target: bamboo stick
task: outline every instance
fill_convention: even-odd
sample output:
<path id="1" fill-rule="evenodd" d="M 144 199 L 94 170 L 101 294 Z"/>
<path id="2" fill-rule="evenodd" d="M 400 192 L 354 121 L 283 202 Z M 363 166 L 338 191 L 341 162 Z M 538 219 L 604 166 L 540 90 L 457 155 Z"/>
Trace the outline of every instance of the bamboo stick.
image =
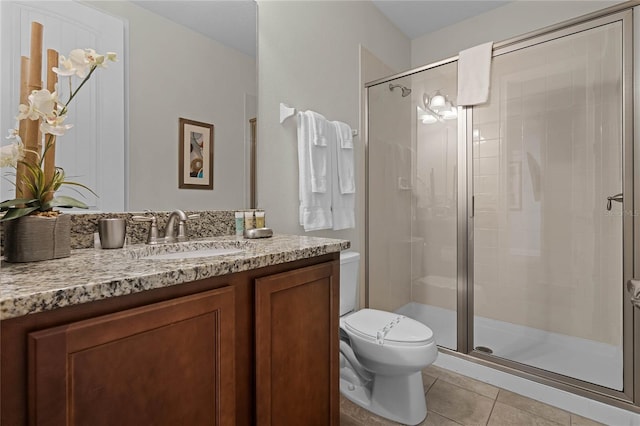
<path id="1" fill-rule="evenodd" d="M 31 34 L 30 53 L 29 68 L 27 88 L 29 94 L 34 91 L 42 89 L 42 55 L 43 33 L 43 25 L 37 22 L 31 22 Z M 41 155 L 41 137 L 39 128 L 40 120 L 26 120 L 25 148 L 34 151 L 38 154 L 28 152 L 25 156 L 25 161 L 34 164 L 38 164 L 38 156 Z M 31 198 L 35 195 L 25 187 L 24 192 L 25 198 Z"/>
<path id="2" fill-rule="evenodd" d="M 44 170 L 45 182 L 49 183 L 53 178 L 55 170 L 55 148 L 56 136 L 49 134 L 45 134 L 45 144 Z M 55 91 L 57 82 L 57 74 L 51 68 L 58 66 L 58 51 L 51 49 L 47 49 L 47 90 L 52 93 Z M 53 197 L 54 193 L 51 191 L 45 195 L 45 201 L 50 201 Z"/>
<path id="3" fill-rule="evenodd" d="M 25 56 L 21 56 L 20 77 L 20 104 L 27 105 L 29 92 L 27 86 L 28 81 L 29 58 Z M 19 163 L 16 170 L 16 198 L 23 198 L 24 194 L 24 186 L 23 176 L 25 176 L 26 168 L 24 165 Z M 19 130 L 18 134 L 23 142 L 26 140 L 26 120 L 19 120 Z"/>

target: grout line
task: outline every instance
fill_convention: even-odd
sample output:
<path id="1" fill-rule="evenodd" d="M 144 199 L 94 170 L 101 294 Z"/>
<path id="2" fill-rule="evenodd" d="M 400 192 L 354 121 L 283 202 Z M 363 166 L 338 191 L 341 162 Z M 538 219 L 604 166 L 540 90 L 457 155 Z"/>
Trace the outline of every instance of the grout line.
<path id="1" fill-rule="evenodd" d="M 485 425 L 488 425 L 494 410 L 495 406 L 497 402 L 497 395 L 493 402 L 492 407 L 486 422 Z M 498 393 L 499 395 L 499 392 Z"/>

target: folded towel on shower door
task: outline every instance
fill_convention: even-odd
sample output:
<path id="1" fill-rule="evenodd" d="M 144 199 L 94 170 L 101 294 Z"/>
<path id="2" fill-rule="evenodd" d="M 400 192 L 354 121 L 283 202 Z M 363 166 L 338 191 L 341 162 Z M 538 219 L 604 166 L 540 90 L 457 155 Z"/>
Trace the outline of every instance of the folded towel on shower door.
<path id="1" fill-rule="evenodd" d="M 458 82 L 457 105 L 464 106 L 468 106 L 480 104 L 487 102 L 489 96 L 490 78 L 491 80 L 490 69 L 491 63 L 493 42 L 489 42 L 459 52 L 458 63 Z"/>
<path id="2" fill-rule="evenodd" d="M 310 152 L 311 146 L 315 146 L 313 142 L 313 134 L 309 115 L 303 112 L 297 112 L 297 119 L 298 153 L 299 177 L 299 198 L 300 202 L 299 211 L 299 221 L 301 226 L 303 226 L 305 231 L 309 231 L 325 229 L 331 229 L 333 225 L 332 221 L 331 202 L 331 193 L 327 191 L 323 192 L 313 192 L 311 185 L 311 161 Z M 322 148 L 327 152 L 327 147 Z"/>
<path id="3" fill-rule="evenodd" d="M 331 189 L 328 183 L 330 170 L 329 169 L 330 153 L 327 144 L 328 138 L 332 132 L 332 124 L 321 115 L 313 111 L 305 111 L 310 123 L 309 129 L 310 135 L 308 143 L 310 160 L 309 165 L 311 192 L 324 193 Z"/>

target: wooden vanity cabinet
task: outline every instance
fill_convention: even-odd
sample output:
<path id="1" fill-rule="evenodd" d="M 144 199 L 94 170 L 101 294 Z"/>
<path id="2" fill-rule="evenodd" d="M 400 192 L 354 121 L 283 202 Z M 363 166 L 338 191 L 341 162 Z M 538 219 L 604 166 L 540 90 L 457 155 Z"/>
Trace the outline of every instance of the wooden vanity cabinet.
<path id="1" fill-rule="evenodd" d="M 0 321 L 0 425 L 175 425 L 238 425 L 339 424 L 338 356 L 339 253 L 318 257 L 58 309 Z"/>
<path id="2" fill-rule="evenodd" d="M 35 332 L 28 334 L 29 354 L 30 414 L 38 425 L 179 425 L 221 425 L 234 424 L 235 379 L 234 374 L 234 287 L 221 288 Z"/>
<path id="3" fill-rule="evenodd" d="M 332 262 L 260 278 L 255 282 L 256 302 L 256 396 L 258 425 L 303 425 L 310 426 L 339 425 L 339 279 L 339 263 Z"/>

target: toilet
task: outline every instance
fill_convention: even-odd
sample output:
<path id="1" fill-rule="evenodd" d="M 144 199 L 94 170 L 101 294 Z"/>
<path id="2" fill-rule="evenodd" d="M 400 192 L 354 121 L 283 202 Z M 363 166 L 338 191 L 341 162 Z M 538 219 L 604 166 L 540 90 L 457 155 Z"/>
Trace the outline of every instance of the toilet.
<path id="1" fill-rule="evenodd" d="M 356 404 L 378 415 L 397 422 L 409 425 L 417 425 L 425 419 L 427 412 L 421 370 L 434 362 L 437 356 L 437 347 L 431 329 L 419 322 L 399 314 L 372 309 L 364 309 L 355 311 L 358 288 L 359 253 L 351 251 L 341 252 L 340 288 L 340 391 L 347 398 Z"/>

